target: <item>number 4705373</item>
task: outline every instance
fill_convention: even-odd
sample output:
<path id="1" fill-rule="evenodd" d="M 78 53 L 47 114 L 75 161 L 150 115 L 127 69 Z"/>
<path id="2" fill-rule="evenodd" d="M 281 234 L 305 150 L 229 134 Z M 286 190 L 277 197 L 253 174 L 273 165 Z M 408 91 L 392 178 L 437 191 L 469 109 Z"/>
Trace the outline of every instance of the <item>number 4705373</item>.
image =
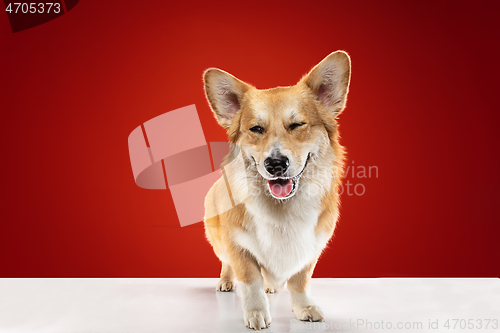
<path id="1" fill-rule="evenodd" d="M 9 3 L 6 8 L 6 11 L 10 13 L 22 13 L 26 14 L 29 13 L 33 14 L 37 13 L 41 14 L 46 13 L 61 13 L 61 3 Z"/>

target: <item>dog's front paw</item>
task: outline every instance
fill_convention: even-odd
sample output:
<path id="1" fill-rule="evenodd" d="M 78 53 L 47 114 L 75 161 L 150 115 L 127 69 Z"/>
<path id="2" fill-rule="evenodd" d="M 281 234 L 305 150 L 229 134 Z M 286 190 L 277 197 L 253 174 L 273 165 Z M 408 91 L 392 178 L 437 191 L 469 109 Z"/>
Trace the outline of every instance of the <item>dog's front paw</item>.
<path id="1" fill-rule="evenodd" d="M 220 279 L 217 286 L 216 290 L 219 291 L 225 292 L 232 291 L 234 286 L 234 282 L 226 279 Z"/>
<path id="2" fill-rule="evenodd" d="M 311 306 L 307 306 L 299 308 L 294 309 L 293 311 L 296 315 L 298 320 L 314 322 L 323 321 L 324 321 L 324 318 L 321 310 L 318 306 L 314 305 L 309 305 Z"/>
<path id="3" fill-rule="evenodd" d="M 252 328 L 257 331 L 259 331 L 263 328 L 267 328 L 270 326 L 271 322 L 271 316 L 269 312 L 269 310 L 254 310 L 250 311 L 245 312 L 245 322 L 248 328 L 252 329 Z"/>

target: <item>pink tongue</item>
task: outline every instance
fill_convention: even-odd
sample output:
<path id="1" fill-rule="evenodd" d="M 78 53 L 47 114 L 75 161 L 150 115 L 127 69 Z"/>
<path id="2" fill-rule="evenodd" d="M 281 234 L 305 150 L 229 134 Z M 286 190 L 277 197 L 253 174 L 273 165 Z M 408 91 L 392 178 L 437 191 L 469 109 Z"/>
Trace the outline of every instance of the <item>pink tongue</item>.
<path id="1" fill-rule="evenodd" d="M 278 179 L 274 180 L 270 180 L 268 181 L 268 185 L 273 195 L 277 197 L 281 198 L 285 197 L 291 193 L 293 187 L 292 180 L 290 179 Z"/>

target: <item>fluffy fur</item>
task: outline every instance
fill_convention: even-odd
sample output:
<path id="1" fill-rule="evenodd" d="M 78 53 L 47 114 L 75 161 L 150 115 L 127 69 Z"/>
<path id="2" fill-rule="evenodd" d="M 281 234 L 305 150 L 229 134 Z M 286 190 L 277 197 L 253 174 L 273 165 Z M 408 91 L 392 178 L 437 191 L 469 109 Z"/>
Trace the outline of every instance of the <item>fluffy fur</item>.
<path id="1" fill-rule="evenodd" d="M 238 281 L 243 303 L 245 325 L 256 330 L 268 327 L 271 323 L 268 300 L 264 292 L 274 292 L 286 285 L 290 292 L 292 309 L 299 320 L 322 321 L 324 316 L 308 295 L 307 287 L 318 258 L 332 236 L 338 216 L 338 186 L 341 181 L 343 165 L 343 149 L 338 142 L 337 117 L 345 107 L 350 78 L 350 58 L 344 51 L 337 51 L 328 56 L 316 66 L 294 86 L 260 90 L 219 69 L 208 69 L 204 75 L 206 96 L 219 123 L 227 130 L 229 140 L 234 146 L 227 160 L 241 156 L 244 168 L 231 168 L 228 164 L 224 167 L 225 175 L 214 184 L 207 195 L 205 203 L 206 216 L 205 223 L 206 235 L 222 265 L 221 277 L 217 287 L 218 291 L 231 291 L 234 286 L 234 278 Z M 285 198 L 277 198 L 271 194 L 270 186 L 273 176 L 267 172 L 263 161 L 272 156 L 286 156 L 290 162 L 283 178 L 294 179 L 294 190 Z M 224 209 L 234 202 L 238 203 L 230 210 Z M 226 196 L 229 188 L 232 197 Z"/>

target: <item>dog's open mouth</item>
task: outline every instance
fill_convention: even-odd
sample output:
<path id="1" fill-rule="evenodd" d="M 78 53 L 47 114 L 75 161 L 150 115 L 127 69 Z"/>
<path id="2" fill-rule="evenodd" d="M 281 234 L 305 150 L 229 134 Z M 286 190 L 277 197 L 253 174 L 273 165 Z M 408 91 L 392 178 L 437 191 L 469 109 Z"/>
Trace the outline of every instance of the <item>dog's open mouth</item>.
<path id="1" fill-rule="evenodd" d="M 303 168 L 300 173 L 296 176 L 291 178 L 282 178 L 282 177 L 270 180 L 268 180 L 268 186 L 271 194 L 274 198 L 279 199 L 284 199 L 289 198 L 294 195 L 298 187 L 298 183 L 299 179 L 308 163 L 311 154 L 309 154 Z"/>
<path id="2" fill-rule="evenodd" d="M 277 198 L 282 199 L 283 199 L 291 195 L 295 191 L 297 182 L 292 178 L 277 178 L 279 179 L 269 180 L 268 179 L 268 183 L 269 189 L 272 195 Z"/>

